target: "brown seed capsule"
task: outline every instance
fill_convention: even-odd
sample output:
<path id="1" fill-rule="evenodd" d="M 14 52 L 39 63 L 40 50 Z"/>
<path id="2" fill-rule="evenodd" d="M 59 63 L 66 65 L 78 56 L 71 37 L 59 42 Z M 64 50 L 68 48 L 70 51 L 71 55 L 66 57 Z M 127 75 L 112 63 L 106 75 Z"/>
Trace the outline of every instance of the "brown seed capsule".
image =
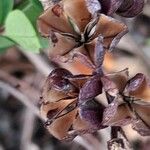
<path id="1" fill-rule="evenodd" d="M 88 107 L 83 107 L 83 105 L 78 105 L 80 89 L 85 86 L 84 85 L 88 82 L 93 80 L 92 75 L 77 75 L 75 76 L 71 74 L 68 70 L 59 68 L 52 71 L 45 82 L 42 94 L 43 101 L 40 108 L 42 117 L 46 120 L 45 125 L 46 127 L 52 135 L 61 140 L 70 136 L 72 136 L 68 133 L 74 130 L 77 134 L 78 133 L 77 135 L 82 132 L 82 130 L 87 131 L 83 133 L 85 133 L 90 131 L 92 132 L 93 131 L 91 127 L 92 126 L 96 128 L 100 128 L 97 124 L 93 124 L 93 122 L 98 122 L 97 118 L 102 118 L 103 107 L 100 104 L 96 103 L 98 105 L 91 105 Z M 97 90 L 96 94 L 94 90 L 90 91 L 91 95 L 90 98 L 94 98 L 96 96 L 101 93 L 102 88 L 100 83 L 100 89 L 97 85 Z M 92 121 L 91 119 L 87 120 L 84 114 L 85 111 L 93 114 L 95 114 L 95 119 Z M 82 95 L 82 101 L 87 101 L 87 99 L 86 95 Z M 81 125 L 82 123 L 82 128 L 78 125 Z M 99 113 L 100 114 L 102 115 L 98 117 Z M 75 136 L 73 133 L 72 138 Z M 78 110 L 80 109 L 81 111 Z"/>
<path id="2" fill-rule="evenodd" d="M 124 0 L 124 1 L 120 7 L 118 8 L 117 13 L 122 16 L 125 17 L 135 17 L 136 16 L 143 11 L 144 4 L 144 0 Z"/>
<path id="3" fill-rule="evenodd" d="M 89 7 L 87 5 L 86 0 L 64 0 L 49 8 L 39 17 L 38 22 L 39 31 L 45 36 L 55 35 L 52 39 L 53 45 L 50 51 L 50 56 L 51 60 L 56 61 L 61 61 L 63 62 L 72 61 L 74 57 L 79 57 L 86 62 L 91 65 L 95 65 L 94 62 L 94 52 L 96 40 L 100 36 L 104 39 L 101 43 L 105 50 L 113 50 L 116 45 L 119 41 L 122 36 L 127 32 L 127 27 L 122 23 L 114 19 L 103 14 L 99 14 L 96 10 L 95 13 L 89 11 Z"/>
<path id="4" fill-rule="evenodd" d="M 142 135 L 146 136 L 150 135 L 150 109 L 150 103 L 148 100 L 150 97 L 149 93 L 150 88 L 147 81 L 145 76 L 143 74 L 139 73 L 129 80 L 126 80 L 126 83 L 124 82 L 121 83 L 124 84 L 124 90 L 118 88 L 119 92 L 115 94 L 110 91 L 111 88 L 105 88 L 105 91 L 109 94 L 112 99 L 110 103 L 106 108 L 104 112 L 104 117 L 103 124 L 105 125 L 122 126 L 131 123 L 136 131 Z M 118 87 L 119 88 L 123 86 L 119 86 L 115 85 L 117 86 L 109 86 L 114 88 L 113 89 L 113 90 Z M 113 84 L 117 83 L 115 79 L 113 78 L 112 77 L 112 81 L 114 80 Z M 125 81 L 123 80 L 125 79 L 117 77 L 122 81 Z M 110 85 L 110 81 L 105 80 L 106 83 L 107 81 Z M 146 92 L 148 92 L 147 94 L 142 94 Z"/>
<path id="5" fill-rule="evenodd" d="M 128 17 L 128 18 L 137 16 L 138 14 L 142 12 L 144 5 L 144 0 L 99 0 L 99 2 L 101 5 L 101 12 L 107 15 L 108 15 L 112 16 L 115 12 L 116 13 L 124 17 Z"/>

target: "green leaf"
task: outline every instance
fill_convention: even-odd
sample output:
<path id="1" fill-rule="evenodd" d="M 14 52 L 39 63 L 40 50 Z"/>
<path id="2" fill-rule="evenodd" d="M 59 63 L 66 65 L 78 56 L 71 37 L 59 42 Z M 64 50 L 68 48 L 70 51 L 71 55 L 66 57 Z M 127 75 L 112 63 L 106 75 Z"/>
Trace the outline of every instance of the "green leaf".
<path id="1" fill-rule="evenodd" d="M 29 0 L 22 0 L 17 4 L 16 4 L 14 9 L 18 9 L 22 10 L 24 8 L 29 4 Z"/>
<path id="2" fill-rule="evenodd" d="M 3 25 L 9 12 L 12 10 L 14 2 L 14 0 L 0 0 L 0 25 Z"/>
<path id="3" fill-rule="evenodd" d="M 40 36 L 39 38 L 41 45 L 41 46 L 43 49 L 47 49 L 49 46 L 49 40 Z"/>
<path id="4" fill-rule="evenodd" d="M 14 41 L 22 47 L 23 49 L 34 52 L 39 52 L 39 50 L 41 47 L 41 45 L 38 37 L 34 28 L 29 20 L 23 12 L 19 10 L 15 10 L 10 13 L 9 14 L 6 20 L 5 27 L 5 34 L 6 36 Z"/>
<path id="5" fill-rule="evenodd" d="M 35 28 L 36 26 L 37 18 L 38 18 L 42 11 L 43 10 L 40 10 L 35 7 L 31 4 L 29 5 L 22 10 L 31 22 L 32 23 Z"/>
<path id="6" fill-rule="evenodd" d="M 0 53 L 5 51 L 6 49 L 15 45 L 15 43 L 6 37 L 4 36 L 0 36 Z"/>
<path id="7" fill-rule="evenodd" d="M 37 19 L 42 12 L 43 12 L 43 8 L 40 2 L 38 1 L 40 0 L 28 0 L 25 5 L 19 7 L 19 9 L 21 9 L 29 19 L 35 28 L 36 28 L 36 25 Z"/>
<path id="8" fill-rule="evenodd" d="M 30 0 L 31 3 L 37 8 L 41 10 L 43 10 L 43 7 L 40 1 L 38 0 Z"/>

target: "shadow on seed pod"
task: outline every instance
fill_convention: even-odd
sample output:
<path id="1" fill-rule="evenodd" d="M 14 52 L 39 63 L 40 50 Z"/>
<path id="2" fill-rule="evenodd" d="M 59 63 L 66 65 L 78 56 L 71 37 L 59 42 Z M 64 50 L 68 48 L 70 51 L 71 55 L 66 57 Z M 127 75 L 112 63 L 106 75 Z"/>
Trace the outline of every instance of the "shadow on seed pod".
<path id="1" fill-rule="evenodd" d="M 142 12 L 144 5 L 144 0 L 124 0 L 124 1 L 121 5 L 117 11 L 118 14 L 124 17 L 134 17 L 138 15 L 138 14 Z"/>
<path id="2" fill-rule="evenodd" d="M 101 123 L 103 119 L 103 112 L 105 107 L 101 104 L 97 102 L 97 101 L 93 99 L 94 100 L 90 100 L 85 103 L 84 104 L 80 106 L 80 110 L 79 113 L 82 119 L 90 123 L 91 126 L 96 129 L 101 129 L 106 127 L 107 126 L 103 126 Z"/>
<path id="3" fill-rule="evenodd" d="M 107 15 L 111 15 L 110 16 L 114 14 L 115 13 L 116 13 L 121 16 L 126 17 L 134 17 L 138 15 L 138 14 L 142 12 L 144 5 L 144 0 L 99 0 L 99 1 L 101 5 L 101 12 Z"/>

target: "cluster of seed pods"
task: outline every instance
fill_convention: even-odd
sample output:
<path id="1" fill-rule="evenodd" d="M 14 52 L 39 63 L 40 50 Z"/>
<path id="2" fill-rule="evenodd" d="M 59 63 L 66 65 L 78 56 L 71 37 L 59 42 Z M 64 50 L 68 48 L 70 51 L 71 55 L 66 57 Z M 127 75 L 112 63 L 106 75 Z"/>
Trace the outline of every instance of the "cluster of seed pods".
<path id="1" fill-rule="evenodd" d="M 49 51 L 49 56 L 51 61 L 67 63 L 74 60 L 74 58 L 78 58 L 81 62 L 92 70 L 92 74 L 82 74 L 74 75 L 68 70 L 60 68 L 53 70 L 47 78 L 44 85 L 42 95 L 41 114 L 45 119 L 45 125 L 46 127 L 52 135 L 61 140 L 65 140 L 72 139 L 78 135 L 94 132 L 101 129 L 109 127 L 121 127 L 128 124 L 132 124 L 132 127 L 140 134 L 144 136 L 150 136 L 150 104 L 148 100 L 150 97 L 150 87 L 147 78 L 141 73 L 136 74 L 133 78 L 129 78 L 128 69 L 109 74 L 106 73 L 103 64 L 104 58 L 106 51 L 110 52 L 114 50 L 119 41 L 128 31 L 127 26 L 123 23 L 113 18 L 114 13 L 124 17 L 134 17 L 142 11 L 144 4 L 144 0 L 53 0 L 53 4 L 39 17 L 38 22 L 39 32 L 44 36 L 51 40 L 52 45 Z M 107 105 L 104 105 L 103 99 L 97 100 L 96 97 L 102 94 L 106 95 Z"/>

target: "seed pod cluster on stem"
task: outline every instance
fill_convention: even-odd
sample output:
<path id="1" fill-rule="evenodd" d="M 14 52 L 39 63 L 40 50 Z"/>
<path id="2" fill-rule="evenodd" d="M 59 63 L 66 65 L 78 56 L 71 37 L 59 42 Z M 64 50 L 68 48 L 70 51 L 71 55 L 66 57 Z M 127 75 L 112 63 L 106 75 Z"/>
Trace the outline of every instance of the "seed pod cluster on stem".
<path id="1" fill-rule="evenodd" d="M 82 74 L 74 75 L 68 70 L 61 68 L 53 70 L 47 78 L 43 87 L 41 108 L 40 106 L 41 114 L 45 119 L 45 126 L 52 135 L 61 140 L 71 140 L 77 136 L 87 133 L 92 133 L 103 128 L 112 127 L 112 134 L 112 138 L 108 143 L 108 148 L 113 147 L 117 142 L 122 148 L 125 144 L 120 143 L 125 140 L 117 136 L 120 132 L 125 138 L 125 136 L 121 127 L 130 124 L 132 125 L 133 129 L 143 136 L 150 136 L 150 101 L 150 87 L 148 79 L 141 73 L 136 74 L 133 78 L 129 78 L 128 68 L 114 73 L 107 74 L 103 66 L 103 62 L 105 57 L 106 52 L 110 52 L 114 50 L 119 41 L 128 31 L 128 29 L 126 25 L 112 17 L 114 13 L 124 17 L 134 17 L 142 11 L 144 4 L 144 0 L 60 0 L 54 2 L 39 18 L 37 22 L 40 33 L 45 37 L 51 40 L 52 45 L 49 51 L 49 56 L 51 60 L 59 64 L 59 62 L 67 63 L 74 60 L 74 58 L 78 58 L 81 62 L 92 70 L 92 74 Z M 104 105 L 103 99 L 97 100 L 96 97 L 105 93 L 107 101 L 107 105 Z"/>

